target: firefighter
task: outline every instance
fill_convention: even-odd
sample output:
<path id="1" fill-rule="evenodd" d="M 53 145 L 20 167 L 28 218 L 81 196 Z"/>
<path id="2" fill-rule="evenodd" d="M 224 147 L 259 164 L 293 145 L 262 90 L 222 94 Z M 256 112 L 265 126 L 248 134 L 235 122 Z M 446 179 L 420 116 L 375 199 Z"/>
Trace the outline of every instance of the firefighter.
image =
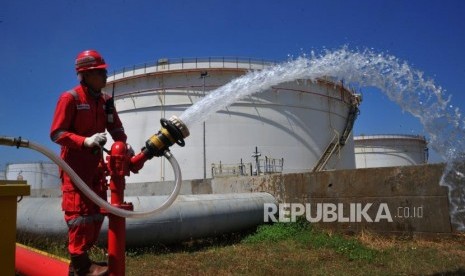
<path id="1" fill-rule="evenodd" d="M 74 64 L 80 84 L 60 96 L 56 107 L 50 133 L 51 140 L 61 146 L 61 157 L 95 193 L 106 200 L 106 192 L 105 167 L 103 159 L 102 148 L 107 139 L 106 130 L 115 141 L 126 142 L 127 137 L 121 122 L 115 109 L 111 97 L 105 94 L 100 90 L 106 85 L 107 75 L 107 65 L 101 55 L 96 50 L 87 50 L 78 54 Z M 106 264 L 96 263 L 90 260 L 87 251 L 94 245 L 97 240 L 104 217 L 99 208 L 78 189 L 66 173 L 61 172 L 62 184 L 62 207 L 68 228 L 68 248 L 71 260 L 70 267 L 70 275 L 105 275 L 108 271 Z"/>

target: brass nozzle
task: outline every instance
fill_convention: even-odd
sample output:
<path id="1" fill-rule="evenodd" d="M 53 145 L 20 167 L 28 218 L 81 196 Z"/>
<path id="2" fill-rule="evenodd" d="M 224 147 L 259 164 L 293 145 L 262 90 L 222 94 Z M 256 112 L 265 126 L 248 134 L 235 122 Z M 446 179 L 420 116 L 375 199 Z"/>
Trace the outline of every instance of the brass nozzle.
<path id="1" fill-rule="evenodd" d="M 157 133 L 151 136 L 146 142 L 145 147 L 141 150 L 143 150 L 145 155 L 150 159 L 154 156 L 161 156 L 175 143 L 182 147 L 185 145 L 184 138 L 188 137 L 190 133 L 186 125 L 176 116 L 172 116 L 169 120 L 162 118 L 160 122 L 162 126 L 161 130 Z"/>

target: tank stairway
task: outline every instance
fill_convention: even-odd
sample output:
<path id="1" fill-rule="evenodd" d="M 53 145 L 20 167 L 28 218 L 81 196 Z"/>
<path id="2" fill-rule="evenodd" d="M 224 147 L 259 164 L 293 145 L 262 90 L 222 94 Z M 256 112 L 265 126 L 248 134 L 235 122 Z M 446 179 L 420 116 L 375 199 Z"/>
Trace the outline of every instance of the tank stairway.
<path id="1" fill-rule="evenodd" d="M 341 146 L 345 145 L 346 142 L 353 128 L 356 119 L 360 112 L 358 107 L 360 103 L 360 101 L 358 100 L 354 100 L 356 101 L 353 101 L 350 107 L 350 108 L 344 131 L 341 137 L 339 142 Z M 357 97 L 356 95 L 353 97 Z"/>
<path id="2" fill-rule="evenodd" d="M 345 144 L 353 128 L 356 119 L 359 114 L 359 107 L 361 100 L 361 96 L 355 93 L 352 98 L 348 116 L 346 122 L 344 130 L 340 138 L 338 140 L 338 135 L 335 135 L 329 144 L 313 169 L 312 172 L 318 172 L 323 170 L 328 162 L 335 152 L 340 150 Z"/>
<path id="3" fill-rule="evenodd" d="M 336 150 L 340 148 L 341 147 L 340 143 L 340 139 L 338 139 L 338 135 L 335 135 L 331 142 L 327 147 L 323 154 L 316 165 L 313 169 L 312 172 L 317 172 L 323 170 L 329 160 Z"/>

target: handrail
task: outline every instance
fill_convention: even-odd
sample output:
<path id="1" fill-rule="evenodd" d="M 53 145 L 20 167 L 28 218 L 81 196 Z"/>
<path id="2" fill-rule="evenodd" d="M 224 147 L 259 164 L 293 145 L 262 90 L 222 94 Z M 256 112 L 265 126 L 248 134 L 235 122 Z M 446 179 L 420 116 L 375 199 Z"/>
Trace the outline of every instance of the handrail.
<path id="1" fill-rule="evenodd" d="M 220 162 L 219 164 L 214 164 L 214 162 L 211 166 L 212 177 L 214 178 L 216 177 L 231 176 L 235 175 L 236 176 L 243 176 L 252 175 L 252 168 L 251 170 L 252 164 L 250 163 L 224 164 Z"/>
<path id="2" fill-rule="evenodd" d="M 361 134 L 354 137 L 354 140 L 376 139 L 399 139 L 405 138 L 403 139 L 409 138 L 407 139 L 421 140 L 426 142 L 426 137 L 422 135 L 404 134 L 398 134 L 395 133 L 391 134 L 373 134 L 367 135 Z"/>
<path id="3" fill-rule="evenodd" d="M 340 140 L 338 135 L 336 134 L 326 148 L 322 155 L 313 169 L 312 172 L 317 172 L 323 170 L 329 160 L 337 148 L 341 146 L 339 142 Z"/>
<path id="4" fill-rule="evenodd" d="M 352 131 L 355 121 L 359 113 L 359 108 L 360 100 L 359 95 L 352 95 L 351 104 L 349 108 L 349 111 L 344 129 L 340 138 L 339 139 L 337 133 L 331 141 L 314 167 L 312 172 L 317 172 L 323 170 L 329 160 L 333 155 L 336 150 L 342 148 L 345 144 L 349 136 Z"/>
<path id="5" fill-rule="evenodd" d="M 342 147 L 346 142 L 353 128 L 355 121 L 358 116 L 360 112 L 359 107 L 358 109 L 359 104 L 357 103 L 352 103 L 350 107 L 348 116 L 344 130 L 339 142 L 339 143 Z"/>
<path id="6" fill-rule="evenodd" d="M 163 71 L 169 70 L 170 65 L 181 65 L 181 69 L 184 69 L 184 64 L 195 64 L 195 68 L 203 69 L 204 68 L 234 68 L 226 65 L 231 63 L 237 66 L 235 68 L 243 68 L 238 66 L 240 64 L 248 64 L 250 69 L 252 69 L 252 65 L 257 65 L 266 66 L 273 65 L 278 62 L 269 60 L 253 58 L 241 57 L 200 57 L 202 58 L 194 57 L 189 58 L 161 58 L 155 61 L 147 62 L 130 66 L 125 67 L 113 71 L 110 76 L 114 77 L 118 74 L 125 74 L 125 73 L 142 69 L 146 70 L 148 68 L 153 67 L 157 68 L 159 67 L 163 67 Z M 218 63 L 221 63 L 222 67 L 218 65 Z M 215 62 L 214 66 L 211 65 Z M 208 66 L 204 65 L 208 64 Z"/>

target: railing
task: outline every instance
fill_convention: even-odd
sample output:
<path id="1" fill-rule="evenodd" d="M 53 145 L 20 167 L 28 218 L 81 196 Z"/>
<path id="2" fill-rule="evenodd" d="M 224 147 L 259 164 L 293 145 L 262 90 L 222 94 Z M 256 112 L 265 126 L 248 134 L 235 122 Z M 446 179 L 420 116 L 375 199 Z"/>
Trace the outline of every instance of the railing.
<path id="1" fill-rule="evenodd" d="M 373 134 L 367 135 L 361 134 L 357 136 L 354 137 L 354 140 L 376 139 L 406 139 L 419 140 L 423 141 L 427 144 L 426 137 L 421 135 L 403 134 L 398 134 L 392 133 L 394 134 Z"/>
<path id="2" fill-rule="evenodd" d="M 355 94 L 354 94 L 351 99 L 351 104 L 349 109 L 349 113 L 347 118 L 345 127 L 341 137 L 340 138 L 339 145 L 344 146 L 349 136 L 352 131 L 355 121 L 360 113 L 359 106 L 361 102 L 360 96 Z"/>
<path id="3" fill-rule="evenodd" d="M 172 58 L 174 59 L 162 58 L 154 61 L 122 68 L 114 71 L 110 76 L 111 80 L 116 79 L 117 75 L 121 75 L 120 77 L 132 76 L 136 74 L 136 72 L 142 74 L 162 71 L 182 69 L 197 69 L 220 68 L 224 68 L 261 69 L 267 66 L 276 64 L 278 62 L 268 60 L 251 58 L 237 57 L 207 57 L 205 58 Z"/>
<path id="4" fill-rule="evenodd" d="M 322 155 L 313 169 L 312 172 L 316 172 L 320 171 L 324 169 L 329 160 L 337 150 L 341 147 L 339 136 L 340 135 L 335 134 L 335 135 L 329 144 L 326 148 Z"/>
<path id="5" fill-rule="evenodd" d="M 265 174 L 282 173 L 284 165 L 284 158 L 278 159 L 266 157 L 258 160 L 258 164 L 255 164 L 255 169 L 251 163 L 246 163 L 228 164 L 224 164 L 220 161 L 219 165 L 214 163 L 213 162 L 211 170 L 213 178 L 217 177 L 240 176 L 261 175 Z"/>
<path id="6" fill-rule="evenodd" d="M 252 165 L 251 163 L 229 164 L 222 164 L 221 162 L 218 164 L 212 164 L 212 178 L 217 177 L 238 176 L 244 176 L 251 175 L 252 173 Z"/>
<path id="7" fill-rule="evenodd" d="M 353 94 L 351 100 L 351 104 L 349 108 L 349 111 L 345 126 L 341 138 L 337 133 L 332 139 L 320 158 L 315 166 L 312 170 L 312 172 L 316 172 L 324 170 L 325 166 L 333 155 L 344 146 L 353 128 L 356 119 L 359 114 L 359 107 L 361 100 L 361 96 L 357 94 Z"/>
<path id="8" fill-rule="evenodd" d="M 259 173 L 262 174 L 281 173 L 282 173 L 283 170 L 284 160 L 283 158 L 279 159 L 271 158 L 265 156 L 265 159 L 259 159 Z"/>

